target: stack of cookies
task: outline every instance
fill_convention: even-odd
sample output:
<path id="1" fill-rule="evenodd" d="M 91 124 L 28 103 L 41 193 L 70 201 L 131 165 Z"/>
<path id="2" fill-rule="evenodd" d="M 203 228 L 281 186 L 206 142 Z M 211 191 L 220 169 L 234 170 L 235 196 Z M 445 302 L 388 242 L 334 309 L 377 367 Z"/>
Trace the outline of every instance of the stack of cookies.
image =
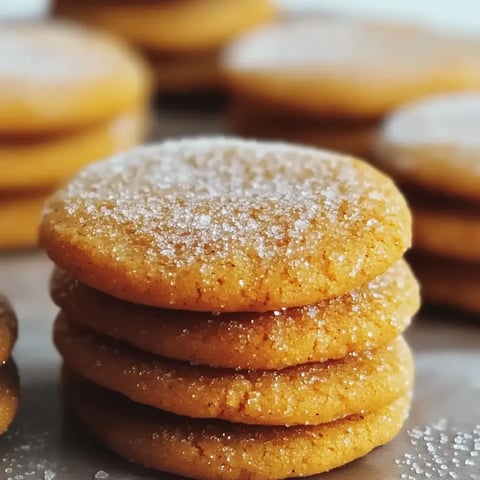
<path id="1" fill-rule="evenodd" d="M 14 362 L 11 358 L 11 353 L 17 338 L 17 321 L 14 313 L 6 297 L 0 294 L 0 434 L 4 433 L 10 425 L 17 413 L 19 401 L 19 380 L 16 366 Z"/>
<path id="2" fill-rule="evenodd" d="M 232 92 L 232 127 L 235 132 L 248 137 L 293 141 L 370 158 L 373 152 L 378 131 L 382 118 L 392 109 L 405 102 L 427 94 L 480 87 L 480 62 L 478 56 L 479 42 L 457 38 L 412 26 L 372 23 L 338 19 L 304 20 L 299 19 L 263 26 L 235 40 L 226 50 L 222 58 L 222 68 L 226 83 Z"/>
<path id="3" fill-rule="evenodd" d="M 425 298 L 431 302 L 448 305 L 480 313 L 480 118 L 480 91 L 433 96 L 405 106 L 392 113 L 385 123 L 379 142 L 378 151 L 379 165 L 396 176 L 401 183 L 412 205 L 414 216 L 414 237 L 415 255 L 411 257 L 421 282 Z"/>
<path id="4" fill-rule="evenodd" d="M 32 24 L 3 25 L 0 29 L 0 248 L 15 248 L 35 245 L 41 207 L 47 194 L 62 181 L 84 165 L 133 146 L 143 138 L 146 125 L 145 107 L 148 91 L 148 75 L 141 60 L 123 45 L 102 34 L 59 23 Z"/>
<path id="5" fill-rule="evenodd" d="M 201 479 L 273 479 L 311 475 L 343 465 L 393 438 L 401 428 L 409 408 L 412 383 L 412 356 L 402 336 L 419 304 L 417 283 L 402 257 L 411 240 L 410 213 L 401 194 L 387 177 L 357 159 L 308 148 L 227 138 L 200 138 L 174 141 L 137 149 L 85 169 L 47 202 L 41 226 L 41 242 L 56 265 L 51 285 L 52 297 L 61 309 L 55 325 L 55 342 L 65 362 L 64 385 L 68 407 L 95 436 L 121 456 L 149 467 Z"/>
<path id="6" fill-rule="evenodd" d="M 235 36 L 271 18 L 274 14 L 273 0 L 122 0 L 54 0 L 54 10 L 58 15 L 67 17 L 112 31 L 142 49 L 149 59 L 155 73 L 155 78 L 159 90 L 170 92 L 188 92 L 218 88 L 220 83 L 218 63 L 219 51 Z"/>

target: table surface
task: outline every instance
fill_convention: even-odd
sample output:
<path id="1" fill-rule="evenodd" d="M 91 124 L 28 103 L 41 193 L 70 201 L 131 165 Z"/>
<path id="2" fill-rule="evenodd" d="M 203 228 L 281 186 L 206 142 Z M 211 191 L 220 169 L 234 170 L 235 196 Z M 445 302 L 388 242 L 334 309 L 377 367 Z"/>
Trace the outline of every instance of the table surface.
<path id="1" fill-rule="evenodd" d="M 451 312 L 436 311 L 422 314 L 408 331 L 407 337 L 414 350 L 416 367 L 416 384 L 411 414 L 405 427 L 395 440 L 350 465 L 320 476 L 321 480 L 412 480 L 445 478 L 464 480 L 480 480 L 480 319 Z M 0 479 L 11 480 L 95 479 L 126 480 L 173 479 L 178 477 L 146 471 L 115 457 L 82 432 L 64 420 L 58 387 L 59 359 L 51 342 L 51 327 L 56 310 L 48 297 L 47 286 L 52 264 L 41 251 L 27 251 L 0 255 L 0 289 L 10 297 L 20 320 L 20 333 L 14 356 L 20 370 L 22 389 L 22 401 L 18 417 L 7 434 L 0 439 Z M 225 130 L 222 120 L 210 113 L 186 114 L 180 110 L 172 112 L 159 121 L 156 137 L 179 134 L 220 132 Z"/>

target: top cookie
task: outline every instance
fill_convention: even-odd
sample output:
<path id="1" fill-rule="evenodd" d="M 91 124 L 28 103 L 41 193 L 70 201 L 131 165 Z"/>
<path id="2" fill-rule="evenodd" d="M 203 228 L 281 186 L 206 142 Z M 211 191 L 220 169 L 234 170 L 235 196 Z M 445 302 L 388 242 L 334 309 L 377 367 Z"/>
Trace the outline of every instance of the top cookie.
<path id="1" fill-rule="evenodd" d="M 282 144 L 209 137 L 171 141 L 138 149 L 86 168 L 47 202 L 41 225 L 41 242 L 56 263 L 86 284 L 117 297 L 142 304 L 177 309 L 205 311 L 265 311 L 310 304 L 345 293 L 379 275 L 401 257 L 411 240 L 411 218 L 405 200 L 391 181 L 373 168 L 353 158 L 319 150 Z"/>
<path id="2" fill-rule="evenodd" d="M 356 22 L 345 20 L 319 20 L 299 20 L 263 26 L 234 41 L 224 53 L 223 67 L 227 83 L 235 90 L 293 111 L 311 114 L 353 117 L 379 117 L 404 102 L 429 94 L 445 91 L 480 88 L 480 59 L 478 53 L 480 42 L 444 35 L 433 31 L 407 26 Z"/>
<path id="3" fill-rule="evenodd" d="M 137 45 L 154 51 L 173 52 L 194 52 L 220 48 L 233 37 L 257 24 L 272 18 L 274 11 L 272 0 L 199 0 L 177 1 L 137 1 L 120 2 L 116 0 L 56 0 L 54 4 L 56 13 L 112 31 Z"/>
<path id="4" fill-rule="evenodd" d="M 0 27 L 0 134 L 34 134 L 67 130 L 106 119 L 137 106 L 144 100 L 148 92 L 148 76 L 143 63 L 133 52 L 116 40 L 102 33 L 87 30 L 65 23 L 51 22 L 49 23 L 4 25 Z"/>
<path id="5" fill-rule="evenodd" d="M 392 113 L 385 123 L 380 136 L 378 151 L 378 159 L 386 169 L 403 179 L 446 193 L 454 194 L 467 199 L 480 200 L 480 92 L 470 92 L 466 93 L 448 94 L 430 97 L 403 107 Z"/>

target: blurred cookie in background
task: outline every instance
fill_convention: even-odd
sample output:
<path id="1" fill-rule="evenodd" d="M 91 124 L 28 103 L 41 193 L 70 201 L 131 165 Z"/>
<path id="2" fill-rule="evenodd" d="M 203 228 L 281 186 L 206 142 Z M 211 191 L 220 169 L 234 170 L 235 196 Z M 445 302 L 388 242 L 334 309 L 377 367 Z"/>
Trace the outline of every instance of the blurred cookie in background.
<path id="1" fill-rule="evenodd" d="M 1 228 L 0 248 L 16 248 L 36 245 L 37 222 L 43 201 L 50 191 L 84 165 L 141 143 L 148 128 L 148 107 L 150 80 L 148 69 L 141 58 L 128 47 L 106 34 L 60 22 L 36 23 L 2 24 L 0 31 L 0 221 Z"/>
<path id="2" fill-rule="evenodd" d="M 382 119 L 390 110 L 412 99 L 436 92 L 480 88 L 480 61 L 478 55 L 479 42 L 447 35 L 415 26 L 387 24 L 341 19 L 317 19 L 291 20 L 263 26 L 237 39 L 226 49 L 222 58 L 222 72 L 226 82 L 233 95 L 233 125 L 236 132 L 244 135 L 304 142 L 323 147 L 341 146 L 343 151 L 368 157 L 373 153 L 376 135 Z M 345 145 L 338 141 L 344 131 Z M 264 116 L 263 111 L 268 111 L 268 121 Z"/>
<path id="3" fill-rule="evenodd" d="M 422 283 L 425 298 L 434 303 L 449 305 L 480 313 L 480 207 L 480 91 L 434 96 L 409 104 L 393 112 L 384 124 L 379 141 L 377 156 L 378 164 L 397 178 L 402 184 L 411 204 L 414 215 L 414 245 L 416 252 L 412 262 Z"/>
<path id="4" fill-rule="evenodd" d="M 275 11 L 272 0 L 114 0 L 55 0 L 53 13 L 112 31 L 140 48 L 149 59 L 153 68 L 158 89 L 165 92 L 187 92 L 214 89 L 220 86 L 219 65 L 218 60 L 220 50 L 236 36 L 263 22 L 272 19 Z"/>

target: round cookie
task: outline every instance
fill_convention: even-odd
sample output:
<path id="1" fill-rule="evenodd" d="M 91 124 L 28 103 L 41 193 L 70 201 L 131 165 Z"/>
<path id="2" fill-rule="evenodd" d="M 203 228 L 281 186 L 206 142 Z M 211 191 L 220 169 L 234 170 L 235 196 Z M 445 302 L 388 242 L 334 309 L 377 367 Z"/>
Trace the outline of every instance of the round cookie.
<path id="1" fill-rule="evenodd" d="M 475 313 L 480 313 L 480 263 L 467 263 L 440 257 L 431 256 L 423 254 L 417 254 L 412 257 L 412 264 L 419 279 L 422 290 L 422 296 L 426 302 L 458 308 L 467 311 Z"/>
<path id="2" fill-rule="evenodd" d="M 265 311 L 310 304 L 348 292 L 381 274 L 400 257 L 411 243 L 411 217 L 404 199 L 391 180 L 373 168 L 355 159 L 309 148 L 228 138 L 205 137 L 170 141 L 138 149 L 86 168 L 48 201 L 40 228 L 41 242 L 54 262 L 88 285 L 114 296 L 138 303 L 166 308 L 202 311 Z"/>
<path id="3" fill-rule="evenodd" d="M 101 334 L 125 341 L 143 350 L 170 358 L 217 367 L 232 368 L 275 369 L 311 362 L 319 362 L 342 358 L 352 353 L 379 348 L 389 343 L 404 331 L 419 306 L 418 285 L 406 263 L 402 259 L 383 274 L 377 277 L 368 284 L 338 298 L 327 300 L 317 305 L 260 314 L 252 313 L 227 313 L 220 315 L 153 308 L 118 300 L 86 286 L 64 271 L 55 269 L 51 282 L 51 293 L 55 302 L 71 320 Z"/>
<path id="4" fill-rule="evenodd" d="M 59 183 L 85 165 L 136 145 L 145 137 L 147 118 L 145 111 L 135 111 L 121 116 L 107 122 L 59 136 L 50 137 L 26 141 L 18 139 L 0 142 L 0 168 L 2 172 L 0 179 L 0 188 L 3 192 L 8 191 L 42 188 L 50 187 Z"/>
<path id="5" fill-rule="evenodd" d="M 110 449 L 120 455 L 144 466 L 189 477 L 210 480 L 271 480 L 292 477 L 301 477 L 323 472 L 345 464 L 366 454 L 374 448 L 391 440 L 399 431 L 407 415 L 410 402 L 409 396 L 405 396 L 374 412 L 351 416 L 331 423 L 312 426 L 284 427 L 246 426 L 218 421 L 188 419 L 135 404 L 111 392 L 95 387 L 67 374 L 64 379 L 67 404 L 85 427 Z"/>
<path id="6" fill-rule="evenodd" d="M 480 91 L 467 93 L 447 94 L 429 97 L 402 107 L 391 114 L 387 119 L 380 134 L 377 156 L 380 165 L 403 180 L 441 192 L 469 199 L 480 200 L 480 126 Z"/>
<path id="7" fill-rule="evenodd" d="M 416 249 L 436 255 L 467 261 L 480 262 L 480 210 L 474 213 L 473 209 L 451 208 L 446 209 L 440 208 L 424 207 L 416 204 L 413 208 L 414 220 L 414 244 Z"/>
<path id="8" fill-rule="evenodd" d="M 136 44 L 154 51 L 181 52 L 203 51 L 220 47 L 240 33 L 274 16 L 273 2 L 269 0 L 210 0 L 160 1 L 155 2 L 133 0 L 120 3 L 116 0 L 105 1 L 87 0 L 55 0 L 55 10 L 57 14 L 66 16 L 110 30 Z"/>
<path id="9" fill-rule="evenodd" d="M 417 27 L 371 23 L 342 19 L 312 19 L 281 22 L 260 27 L 235 40 L 224 52 L 222 64 L 226 83 L 234 92 L 256 97 L 290 111 L 321 116 L 342 116 L 352 118 L 378 117 L 409 100 L 438 92 L 480 88 L 480 61 L 478 57 L 479 40 L 462 39 Z"/>
<path id="10" fill-rule="evenodd" d="M 0 135 L 26 136 L 64 131 L 109 119 L 122 113 L 139 107 L 145 100 L 148 94 L 148 76 L 145 65 L 138 56 L 117 40 L 105 34 L 58 22 L 11 24 L 0 28 Z"/>
<path id="11" fill-rule="evenodd" d="M 0 249 L 11 249 L 32 247 L 36 247 L 38 243 L 38 226 L 40 219 L 43 206 L 48 195 L 48 192 L 34 192 L 24 196 L 0 197 Z"/>
<path id="12" fill-rule="evenodd" d="M 20 388 L 17 368 L 13 361 L 8 362 L 0 367 L 0 434 L 4 433 L 9 427 L 16 415 L 19 405 Z"/>
<path id="13" fill-rule="evenodd" d="M 18 332 L 17 325 L 17 319 L 6 297 L 0 294 L 0 364 L 2 365 L 6 363 L 10 356 L 14 345 L 16 341 Z"/>
<path id="14" fill-rule="evenodd" d="M 111 339 L 99 336 L 77 326 L 62 314 L 56 320 L 54 337 L 56 345 L 68 369 L 96 384 L 125 395 L 134 401 L 181 415 L 198 418 L 216 418 L 245 424 L 286 425 L 326 423 L 351 414 L 379 409 L 409 391 L 412 385 L 413 369 L 411 354 L 405 342 L 401 337 L 388 346 L 373 352 L 367 352 L 335 361 L 316 363 L 287 368 L 279 371 L 227 370 L 189 364 L 150 355 Z"/>

